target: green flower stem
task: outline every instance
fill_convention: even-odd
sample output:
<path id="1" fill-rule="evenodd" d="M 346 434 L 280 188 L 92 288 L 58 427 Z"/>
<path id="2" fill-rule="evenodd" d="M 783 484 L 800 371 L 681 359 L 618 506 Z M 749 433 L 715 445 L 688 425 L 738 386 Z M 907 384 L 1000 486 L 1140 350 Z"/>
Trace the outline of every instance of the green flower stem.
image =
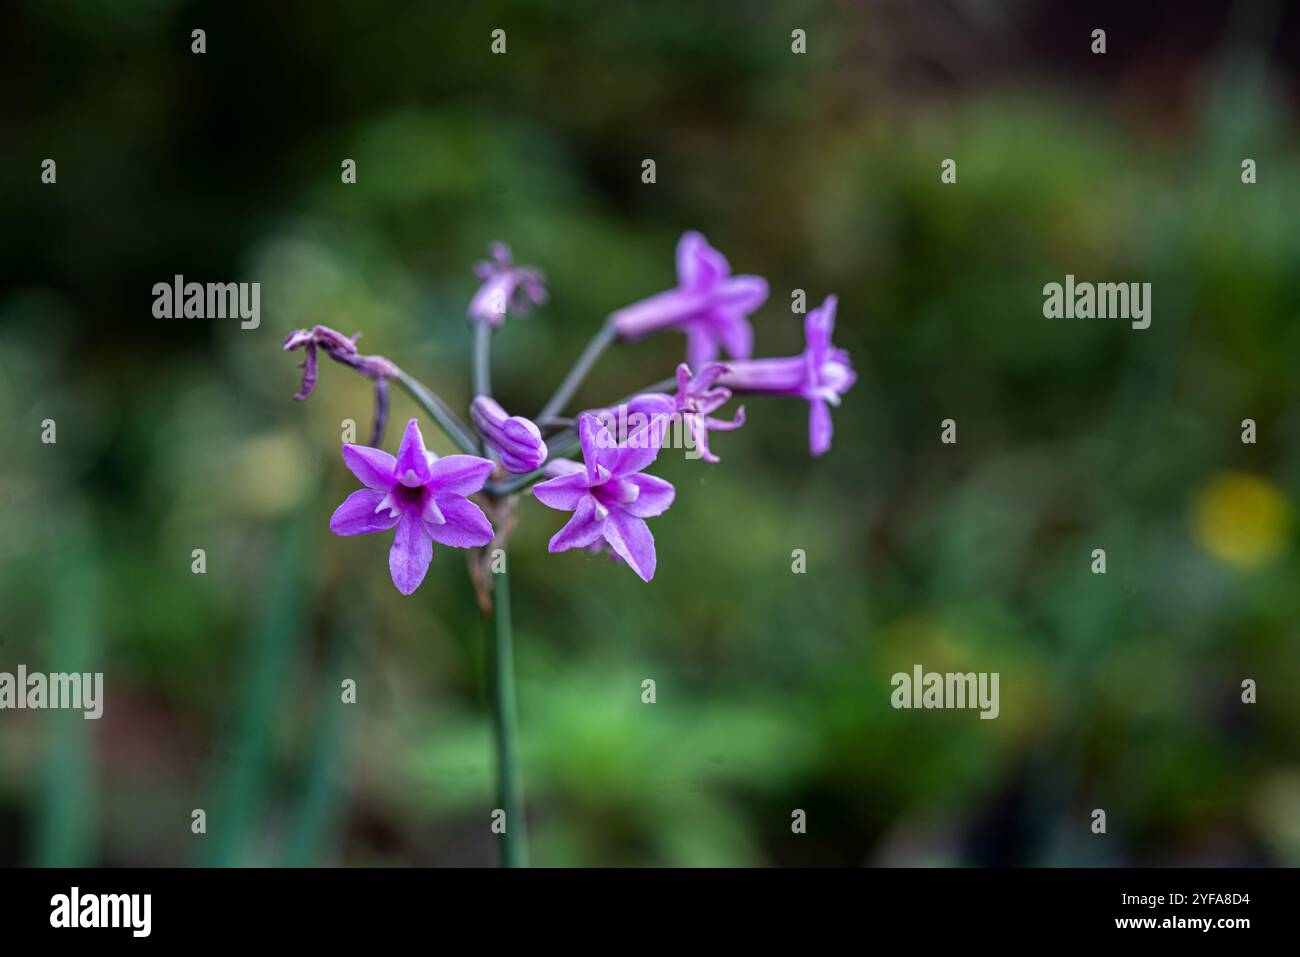
<path id="1" fill-rule="evenodd" d="M 94 864 L 101 847 L 95 827 L 101 813 L 99 776 L 96 772 L 96 740 L 82 714 L 66 711 L 40 723 L 45 745 L 37 782 L 39 803 L 33 805 L 30 863 L 38 867 L 86 867 Z M 91 520 L 76 507 L 61 510 L 51 543 L 49 569 L 42 578 L 50 589 L 51 622 L 47 649 L 52 667 L 80 670 L 101 658 L 104 630 L 101 615 L 103 604 L 102 560 L 105 553 L 100 550 Z"/>
<path id="2" fill-rule="evenodd" d="M 475 327 L 473 380 L 474 396 L 482 395 L 491 396 L 490 350 L 491 338 L 493 331 L 489 323 L 485 322 L 478 322 Z"/>
<path id="3" fill-rule="evenodd" d="M 435 421 L 455 444 L 466 454 L 480 454 L 479 446 L 468 427 L 443 402 L 440 398 L 418 381 L 400 369 L 395 379 L 407 392 Z"/>
<path id="4" fill-rule="evenodd" d="M 506 830 L 502 837 L 502 865 L 508 867 L 527 867 L 529 863 L 525 812 L 517 749 L 517 713 L 512 648 L 513 640 L 508 573 L 503 564 L 503 571 L 493 574 L 493 604 L 492 691 L 498 767 L 498 805 L 505 813 Z"/>
<path id="5" fill-rule="evenodd" d="M 617 333 L 612 323 L 607 320 L 589 343 L 561 384 L 536 417 L 538 419 L 552 418 L 562 411 L 606 348 L 617 338 Z"/>

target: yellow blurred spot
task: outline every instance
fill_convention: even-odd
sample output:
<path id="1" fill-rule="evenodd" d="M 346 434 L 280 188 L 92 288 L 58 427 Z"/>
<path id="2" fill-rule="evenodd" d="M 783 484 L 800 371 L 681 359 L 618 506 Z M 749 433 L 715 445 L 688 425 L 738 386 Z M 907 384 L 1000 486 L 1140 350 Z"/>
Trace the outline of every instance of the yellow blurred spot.
<path id="1" fill-rule="evenodd" d="M 1270 772 L 1256 788 L 1251 810 L 1258 826 L 1266 841 L 1279 848 L 1283 865 L 1294 866 L 1300 861 L 1300 769 L 1293 767 L 1282 767 Z"/>
<path id="2" fill-rule="evenodd" d="M 1195 539 L 1204 550 L 1221 561 L 1242 568 L 1257 567 L 1276 557 L 1287 540 L 1291 524 L 1291 508 L 1280 490 L 1273 483 L 1249 474 L 1234 472 L 1217 476 L 1200 491 L 1193 506 L 1192 524 Z"/>
<path id="3" fill-rule="evenodd" d="M 309 451 L 293 432 L 281 432 L 261 436 L 242 443 L 235 451 L 226 486 L 226 494 L 238 510 L 263 517 L 268 517 L 284 511 L 298 502 L 304 493 L 311 471 Z"/>

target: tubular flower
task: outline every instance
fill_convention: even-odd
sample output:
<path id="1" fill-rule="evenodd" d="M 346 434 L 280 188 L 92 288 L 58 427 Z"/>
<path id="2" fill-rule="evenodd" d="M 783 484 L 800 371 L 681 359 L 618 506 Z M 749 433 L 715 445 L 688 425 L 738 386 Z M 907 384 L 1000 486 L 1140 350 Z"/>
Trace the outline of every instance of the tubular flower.
<path id="1" fill-rule="evenodd" d="M 680 238 L 676 253 L 678 287 L 657 294 L 613 313 L 609 318 L 620 337 L 634 339 L 665 329 L 680 329 L 687 334 L 687 363 L 697 369 L 718 356 L 723 347 L 732 357 L 747 358 L 751 355 L 753 333 L 747 316 L 767 300 L 768 284 L 762 277 L 748 275 L 732 276 L 728 261 L 699 232 L 689 231 Z"/>
<path id="2" fill-rule="evenodd" d="M 718 379 L 719 383 L 738 392 L 769 394 L 803 398 L 810 402 L 809 436 L 811 453 L 818 457 L 830 449 L 833 429 L 828 405 L 839 405 L 840 397 L 857 381 L 847 352 L 830 345 L 838 300 L 830 294 L 821 306 L 808 314 L 805 321 L 806 348 L 800 356 L 728 362 L 728 369 Z"/>

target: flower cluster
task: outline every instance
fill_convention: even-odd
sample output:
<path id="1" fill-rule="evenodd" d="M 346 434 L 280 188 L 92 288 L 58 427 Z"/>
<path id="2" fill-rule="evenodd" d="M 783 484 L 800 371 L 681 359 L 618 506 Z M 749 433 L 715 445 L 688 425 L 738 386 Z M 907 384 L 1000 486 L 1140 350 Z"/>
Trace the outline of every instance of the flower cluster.
<path id="1" fill-rule="evenodd" d="M 469 411 L 471 430 L 432 392 L 382 357 L 358 355 L 355 340 L 323 326 L 290 334 L 283 348 L 307 350 L 299 399 L 309 397 L 317 379 L 317 349 L 374 381 L 378 408 L 373 446 L 343 446 L 343 461 L 362 484 L 334 513 L 329 528 L 341 536 L 396 530 L 388 561 L 392 580 L 400 592 L 410 595 L 425 578 L 435 543 L 454 548 L 482 548 L 502 534 L 487 517 L 493 503 L 529 488 L 543 506 L 572 514 L 548 542 L 551 554 L 571 550 L 606 551 L 646 582 L 654 577 L 657 561 L 655 542 L 646 520 L 664 514 L 677 494 L 671 482 L 645 472 L 669 443 L 670 426 L 679 425 L 686 447 L 711 464 L 721 460 L 709 449 L 709 433 L 739 429 L 746 420 L 743 406 L 729 419 L 713 416 L 738 393 L 801 398 L 809 403 L 809 447 L 816 457 L 829 450 L 832 436 L 830 409 L 856 381 L 847 353 L 831 344 L 837 301 L 832 294 L 805 318 L 805 349 L 797 356 L 753 359 L 753 333 L 749 317 L 768 297 L 768 285 L 760 276 L 732 275 L 728 260 L 696 232 L 687 232 L 677 244 L 677 286 L 616 311 L 546 407 L 561 408 L 599 353 L 611 339 L 635 340 L 662 330 L 677 330 L 686 335 L 686 360 L 675 368 L 675 394 L 653 387 L 571 420 L 544 415 L 536 420 L 508 413 L 490 393 L 484 372 Z M 469 319 L 487 329 L 475 339 L 475 370 L 487 370 L 490 337 L 508 315 L 522 316 L 547 300 L 543 274 L 531 267 L 514 265 L 508 247 L 497 242 L 475 270 L 482 283 L 469 304 Z M 380 449 L 389 380 L 398 381 L 464 453 L 439 457 L 427 449 L 416 418 L 409 421 L 395 457 Z M 487 514 L 470 496 L 489 506 Z"/>

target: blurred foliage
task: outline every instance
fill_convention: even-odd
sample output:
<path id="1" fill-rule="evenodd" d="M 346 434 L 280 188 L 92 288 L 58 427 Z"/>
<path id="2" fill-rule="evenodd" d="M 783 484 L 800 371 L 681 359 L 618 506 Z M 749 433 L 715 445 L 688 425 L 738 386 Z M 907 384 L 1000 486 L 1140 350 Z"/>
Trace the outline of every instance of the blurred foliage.
<path id="1" fill-rule="evenodd" d="M 992 24 L 971 4 L 429 3 L 380 14 L 364 3 L 56 2 L 21 4 L 0 46 L 6 219 L 0 261 L 0 668 L 105 670 L 107 711 L 99 723 L 29 712 L 0 714 L 0 863 L 486 864 L 495 861 L 484 641 L 463 554 L 439 547 L 425 585 L 407 600 L 388 581 L 385 538 L 335 539 L 325 522 L 354 483 L 337 457 L 342 419 L 370 420 L 369 385 L 329 363 L 311 400 L 294 404 L 298 361 L 278 350 L 287 331 L 321 322 L 353 333 L 461 405 L 468 400 L 470 267 L 496 238 L 548 274 L 551 304 L 496 337 L 493 378 L 506 409 L 537 409 L 606 313 L 671 284 L 676 236 L 700 228 L 739 271 L 768 276 L 773 298 L 754 318 L 759 353 L 790 354 L 802 341 L 788 290 L 840 295 L 838 338 L 861 376 L 836 413 L 834 450 L 809 460 L 804 403 L 753 399 L 745 429 L 715 438 L 718 466 L 666 455 L 655 469 L 679 487 L 676 505 L 653 523 L 660 571 L 650 586 L 602 558 L 545 554 L 562 517 L 525 498 L 511 555 L 525 777 L 537 863 L 557 865 L 1300 863 L 1300 564 L 1294 516 L 1300 489 L 1300 238 L 1296 105 L 1272 46 L 1292 8 L 1166 55 L 1161 34 L 1125 38 L 1118 4 L 1105 65 L 1055 55 L 1088 31 L 1014 3 Z M 1001 717 L 891 709 L 889 676 L 920 662 L 928 669 L 1001 672 Z M 1041 288 L 1067 275 L 1153 284 L 1153 326 L 1043 320 Z M 174 276 L 262 283 L 262 326 L 152 319 L 150 287 Z M 590 405 L 666 376 L 681 356 L 680 336 L 612 349 L 579 396 Z M 958 53 L 939 42 L 965 17 L 970 40 Z M 39 185 L 43 157 L 58 158 L 58 187 Z M 1087 832 L 1093 807 L 1109 812 L 1104 840 Z M 958 185 L 939 183 L 942 158 L 958 158 Z M 357 705 L 338 703 L 343 676 L 358 680 Z M 808 31 L 808 56 L 789 54 L 792 28 Z M 508 55 L 487 52 L 495 27 L 508 29 Z M 944 417 L 958 419 L 958 445 L 938 442 Z M 1242 157 L 1258 161 L 1258 185 L 1240 184 Z M 194 807 L 208 810 L 209 834 L 189 833 Z M 1244 677 L 1259 681 L 1258 704 L 1240 704 Z M 189 53 L 189 30 L 202 26 L 209 52 Z M 339 183 L 343 157 L 358 162 L 357 185 Z M 808 811 L 808 834 L 790 834 L 792 809 Z M 658 183 L 640 184 L 643 157 L 657 159 Z M 1089 573 L 1095 547 L 1107 549 L 1107 575 Z M 57 420 L 57 445 L 40 443 L 42 419 Z M 1245 417 L 1257 420 L 1258 444 L 1240 442 Z M 807 551 L 807 575 L 790 573 L 794 548 Z M 190 574 L 196 547 L 207 550 L 207 575 Z M 645 677 L 657 681 L 657 704 L 640 703 Z M 397 394 L 392 422 L 418 413 Z"/>

